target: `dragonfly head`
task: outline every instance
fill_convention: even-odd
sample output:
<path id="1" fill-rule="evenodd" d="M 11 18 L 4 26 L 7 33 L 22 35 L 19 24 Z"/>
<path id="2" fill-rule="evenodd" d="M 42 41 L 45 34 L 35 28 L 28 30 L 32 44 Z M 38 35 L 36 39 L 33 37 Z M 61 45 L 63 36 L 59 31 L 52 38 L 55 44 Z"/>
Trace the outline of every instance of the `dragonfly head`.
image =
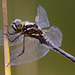
<path id="1" fill-rule="evenodd" d="M 16 31 L 20 31 L 22 28 L 22 21 L 20 19 L 16 19 L 16 20 L 12 22 L 11 27 Z"/>

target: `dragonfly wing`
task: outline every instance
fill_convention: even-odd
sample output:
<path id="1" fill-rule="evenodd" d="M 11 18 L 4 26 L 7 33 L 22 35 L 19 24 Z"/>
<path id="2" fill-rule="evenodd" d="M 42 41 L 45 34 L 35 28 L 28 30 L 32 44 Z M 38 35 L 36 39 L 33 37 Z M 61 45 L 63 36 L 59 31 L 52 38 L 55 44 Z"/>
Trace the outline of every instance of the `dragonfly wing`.
<path id="1" fill-rule="evenodd" d="M 13 61 L 12 60 L 11 65 L 17 65 L 25 63 L 28 63 L 39 59 L 46 55 L 49 51 L 49 48 L 46 46 L 42 44 L 39 44 L 39 41 L 36 39 L 28 37 L 26 37 L 25 40 L 25 52 L 20 56 Z M 11 51 L 11 59 L 15 57 L 19 54 L 20 54 L 23 48 L 22 47 L 22 46 L 19 47 Z"/>
<path id="2" fill-rule="evenodd" d="M 56 26 L 52 26 L 51 28 L 45 31 L 44 36 L 48 37 L 49 41 L 51 42 L 58 47 L 62 46 L 61 45 L 62 37 L 62 33 Z"/>
<path id="3" fill-rule="evenodd" d="M 38 5 L 37 8 L 37 15 L 35 19 L 37 25 L 41 28 L 49 27 L 50 26 L 49 23 L 48 18 L 46 12 L 42 6 Z"/>

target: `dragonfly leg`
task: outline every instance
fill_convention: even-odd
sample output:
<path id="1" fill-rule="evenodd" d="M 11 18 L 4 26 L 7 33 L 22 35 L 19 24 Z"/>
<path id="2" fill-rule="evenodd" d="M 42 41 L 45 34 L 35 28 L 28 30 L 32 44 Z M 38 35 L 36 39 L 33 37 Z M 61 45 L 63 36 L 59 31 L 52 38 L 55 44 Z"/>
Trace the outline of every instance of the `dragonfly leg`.
<path id="1" fill-rule="evenodd" d="M 10 60 L 10 63 L 18 57 L 22 55 L 24 53 L 25 47 L 25 36 L 24 34 L 23 41 L 23 48 L 21 53 L 15 57 Z M 12 54 L 12 53 L 11 52 L 11 54 Z"/>
<path id="2" fill-rule="evenodd" d="M 9 36 L 10 35 L 13 35 L 19 33 L 19 31 L 15 31 L 10 27 L 6 25 L 3 25 L 9 28 L 13 33 L 11 33 L 8 31 Z"/>
<path id="3" fill-rule="evenodd" d="M 19 31 L 14 31 L 16 32 L 11 33 L 8 31 L 9 36 L 10 35 L 13 35 L 19 33 Z"/>
<path id="4" fill-rule="evenodd" d="M 22 34 L 20 34 L 12 40 L 8 38 L 10 42 L 16 42 Z M 10 37 L 9 34 L 8 36 Z"/>

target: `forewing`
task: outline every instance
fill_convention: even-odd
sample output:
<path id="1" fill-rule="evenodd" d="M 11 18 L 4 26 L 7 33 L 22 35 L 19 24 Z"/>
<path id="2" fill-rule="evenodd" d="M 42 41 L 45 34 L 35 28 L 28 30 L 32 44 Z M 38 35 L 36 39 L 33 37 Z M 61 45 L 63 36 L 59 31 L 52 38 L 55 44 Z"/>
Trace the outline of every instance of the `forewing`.
<path id="1" fill-rule="evenodd" d="M 25 52 L 20 56 L 13 61 L 12 60 L 11 65 L 17 65 L 25 63 L 28 63 L 39 59 L 46 55 L 49 51 L 49 48 L 46 46 L 42 44 L 39 44 L 39 41 L 36 39 L 28 37 L 26 37 L 25 40 Z M 20 54 L 23 48 L 22 47 L 22 46 L 19 47 L 11 51 L 11 59 L 15 57 L 19 54 Z"/>
<path id="2" fill-rule="evenodd" d="M 51 28 L 45 31 L 44 35 L 46 38 L 47 36 L 50 42 L 51 42 L 58 47 L 62 46 L 61 45 L 62 37 L 62 33 L 56 26 L 52 26 Z"/>
<path id="3" fill-rule="evenodd" d="M 46 12 L 42 6 L 38 5 L 37 8 L 37 15 L 35 19 L 37 25 L 41 28 L 49 27 L 50 26 L 49 23 L 48 18 Z"/>

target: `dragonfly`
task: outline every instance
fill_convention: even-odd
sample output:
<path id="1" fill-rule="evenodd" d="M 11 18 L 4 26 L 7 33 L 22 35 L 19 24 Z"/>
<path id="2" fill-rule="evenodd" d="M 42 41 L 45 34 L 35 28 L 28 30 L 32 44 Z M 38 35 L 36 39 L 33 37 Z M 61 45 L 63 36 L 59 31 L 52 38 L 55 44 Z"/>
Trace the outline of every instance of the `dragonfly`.
<path id="1" fill-rule="evenodd" d="M 10 53 L 10 61 L 11 65 L 18 65 L 20 64 L 32 62 L 37 60 L 45 56 L 49 51 L 51 49 L 64 56 L 70 60 L 74 62 L 75 62 L 75 57 L 70 54 L 59 48 L 61 46 L 62 38 L 62 33 L 59 28 L 58 28 L 55 26 L 50 27 L 49 21 L 47 15 L 47 14 L 44 8 L 40 5 L 38 5 L 37 8 L 37 15 L 35 19 L 35 23 L 34 23 L 27 21 L 23 21 L 23 23 L 20 19 L 16 19 L 16 20 L 12 22 L 11 27 L 12 28 L 8 27 L 8 34 L 9 42 L 10 46 L 15 46 L 16 44 L 16 48 L 13 49 Z M 2 30 L 0 30 L 0 45 L 3 46 L 3 39 Z"/>

